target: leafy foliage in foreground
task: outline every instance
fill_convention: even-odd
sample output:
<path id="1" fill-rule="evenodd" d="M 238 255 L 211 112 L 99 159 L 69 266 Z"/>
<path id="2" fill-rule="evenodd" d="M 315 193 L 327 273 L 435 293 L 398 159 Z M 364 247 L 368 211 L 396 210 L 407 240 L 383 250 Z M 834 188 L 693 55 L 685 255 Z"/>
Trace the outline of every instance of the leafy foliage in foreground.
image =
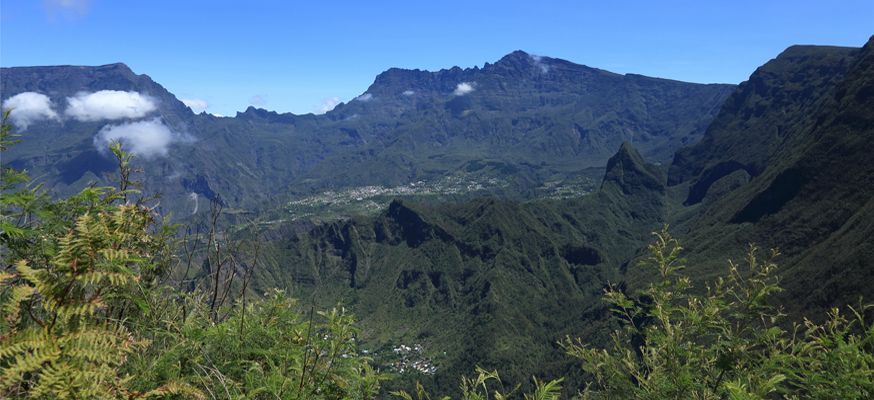
<path id="1" fill-rule="evenodd" d="M 478 367 L 476 378 L 462 377 L 460 388 L 462 400 L 500 400 L 519 397 L 516 393 L 519 389 L 519 385 L 510 391 L 506 391 L 497 371 L 488 371 Z M 560 398 L 561 392 L 561 379 L 544 382 L 534 378 L 534 391 L 523 395 L 524 400 L 556 400 Z M 421 384 L 416 384 L 415 397 L 404 390 L 391 393 L 402 400 L 431 400 L 431 396 Z M 450 396 L 440 397 L 440 400 L 451 400 Z"/>
<path id="2" fill-rule="evenodd" d="M 690 279 L 680 273 L 685 267 L 680 245 L 665 229 L 656 234 L 656 241 L 649 246 L 650 256 L 646 262 L 657 270 L 659 279 L 634 299 L 615 288 L 607 289 L 605 298 L 625 327 L 613 334 L 613 348 L 601 349 L 589 347 L 581 339 L 568 339 L 562 344 L 569 354 L 581 360 L 583 369 L 594 376 L 594 383 L 582 393 L 582 398 L 675 399 L 755 399 L 774 398 L 861 399 L 874 397 L 874 324 L 866 324 L 863 314 L 866 307 L 850 308 L 849 318 L 834 308 L 824 323 L 818 324 L 808 320 L 785 329 L 781 311 L 768 303 L 769 296 L 781 290 L 774 275 L 776 250 L 765 260 L 760 260 L 757 247 L 749 246 L 745 266 L 729 262 L 728 277 L 719 279 L 701 295 L 692 295 Z"/>
<path id="3" fill-rule="evenodd" d="M 231 399 L 244 398 L 287 399 L 372 399 L 378 391 L 380 376 L 358 355 L 352 316 L 342 309 L 306 314 L 299 313 L 297 303 L 278 290 L 272 290 L 261 299 L 252 302 L 218 323 L 212 323 L 208 306 L 203 296 L 189 295 L 178 300 L 186 306 L 181 307 L 163 297 L 158 297 L 143 321 L 163 327 L 151 336 L 152 346 L 145 353 L 132 356 L 128 365 L 135 387 L 146 388 L 163 382 L 184 381 L 202 390 L 208 398 Z"/>
<path id="4" fill-rule="evenodd" d="M 0 227 L 0 248 L 4 256 L 0 279 L 0 305 L 4 314 L 0 326 L 0 397 L 61 399 L 104 398 L 287 399 L 372 399 L 378 392 L 380 377 L 357 352 L 353 317 L 341 309 L 304 315 L 295 302 L 278 290 L 246 303 L 245 295 L 227 305 L 215 302 L 218 292 L 199 290 L 185 292 L 162 283 L 175 264 L 170 252 L 173 226 L 165 225 L 136 189 L 130 156 L 116 143 L 111 148 L 119 164 L 119 187 L 89 187 L 73 197 L 57 201 L 48 200 L 37 188 L 20 187 L 29 180 L 25 173 L 3 168 Z M 206 282 L 222 283 L 221 299 L 228 297 L 232 281 L 225 270 L 211 268 L 205 276 Z M 0 143 L 4 151 L 14 143 L 5 115 Z"/>
<path id="5" fill-rule="evenodd" d="M 120 203 L 130 192 L 111 188 L 88 188 L 76 196 L 56 203 L 49 202 L 34 188 L 2 193 L 3 230 L 0 242 L 9 263 L 0 275 L 2 309 L 5 316 L 0 324 L 0 379 L 0 393 L 13 397 L 22 396 L 60 398 L 107 398 L 127 396 L 126 378 L 118 372 L 130 353 L 139 349 L 144 343 L 135 337 L 126 323 L 128 312 L 135 300 L 141 277 L 154 267 L 153 256 L 161 248 L 164 236 L 147 232 L 154 222 L 152 211 L 140 204 Z M 3 190 L 13 189 L 15 183 L 27 182 L 26 174 L 4 168 L 3 178 L 12 177 Z M 4 122 L 1 137 L 4 149 L 11 144 L 9 128 Z M 124 158 L 118 146 L 112 149 Z"/>

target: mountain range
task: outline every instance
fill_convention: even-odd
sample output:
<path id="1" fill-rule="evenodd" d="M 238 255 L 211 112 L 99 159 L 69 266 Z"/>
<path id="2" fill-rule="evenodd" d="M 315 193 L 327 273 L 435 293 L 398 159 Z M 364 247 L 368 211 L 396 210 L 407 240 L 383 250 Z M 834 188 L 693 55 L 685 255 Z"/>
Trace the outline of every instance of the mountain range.
<path id="1" fill-rule="evenodd" d="M 84 93 L 112 90 L 144 93 L 157 102 L 155 113 L 132 120 L 79 121 L 73 111 L 27 125 L 23 142 L 6 162 L 28 169 L 59 194 L 85 184 L 113 167 L 95 147 L 95 137 L 113 132 L 106 125 L 158 120 L 172 132 L 166 155 L 143 157 L 147 186 L 166 192 L 162 207 L 181 214 L 191 214 L 190 193 L 224 202 L 229 209 L 253 214 L 263 223 L 242 228 L 237 235 L 263 237 L 263 261 L 255 272 L 255 287 L 286 287 L 296 296 L 318 305 L 347 304 L 361 320 L 361 339 L 379 365 L 396 366 L 399 345 L 416 349 L 426 372 L 401 374 L 400 387 L 418 379 L 433 388 L 451 388 L 477 365 L 490 369 L 499 366 L 505 382 L 522 383 L 532 376 L 566 376 L 571 388 L 583 378 L 556 343 L 568 334 L 603 344 L 614 323 L 601 296 L 608 283 L 632 293 L 654 278 L 637 266 L 651 232 L 667 223 L 684 244 L 689 272 L 698 291 L 727 269 L 726 259 L 741 259 L 748 243 L 780 249 L 781 307 L 794 316 L 820 315 L 823 309 L 872 299 L 874 211 L 874 37 L 862 47 L 792 46 L 757 69 L 740 85 L 701 85 L 609 72 L 517 51 L 481 68 L 428 71 L 391 69 L 379 75 L 363 95 L 323 115 L 282 114 L 251 108 L 231 119 L 192 113 L 163 88 L 124 66 L 11 68 L 2 70 L 3 99 L 24 92 L 42 92 L 57 106 Z M 383 202 L 365 212 L 349 205 Z"/>
<path id="2" fill-rule="evenodd" d="M 391 69 L 379 75 L 365 93 L 323 115 L 281 114 L 251 107 L 232 118 L 220 118 L 204 113 L 195 115 L 168 91 L 145 75 L 136 75 L 123 63 L 96 67 L 19 67 L 0 70 L 0 86 L 4 100 L 24 92 L 47 96 L 59 116 L 32 122 L 23 132 L 28 140 L 9 154 L 9 164 L 26 169 L 59 194 L 69 193 L 93 181 L 101 182 L 113 166 L 94 137 L 125 134 L 126 130 L 162 130 L 161 152 L 142 151 L 146 188 L 164 193 L 163 207 L 180 215 L 192 214 L 194 206 L 187 198 L 221 199 L 231 210 L 258 213 L 295 199 L 337 189 L 376 185 L 389 187 L 419 182 L 431 183 L 450 178 L 474 184 L 497 180 L 486 193 L 522 199 L 534 197 L 540 188 L 559 186 L 579 176 L 580 169 L 601 168 L 622 142 L 631 141 L 647 159 L 666 162 L 680 146 L 697 142 L 734 85 L 701 85 L 633 75 L 620 75 L 548 57 L 538 57 L 517 51 L 482 67 L 433 71 Z M 80 118 L 70 112 L 70 102 L 105 91 L 136 93 L 154 104 L 153 110 L 131 118 Z M 154 125 L 125 126 L 140 121 Z"/>
<path id="3" fill-rule="evenodd" d="M 698 291 L 727 271 L 727 259 L 742 260 L 749 242 L 763 248 L 780 248 L 779 273 L 785 291 L 777 296 L 781 306 L 794 317 L 822 315 L 827 309 L 871 298 L 874 275 L 874 250 L 869 239 L 874 232 L 874 171 L 869 161 L 874 137 L 874 39 L 861 48 L 793 46 L 758 69 L 729 96 L 699 142 L 679 149 L 670 162 L 660 166 L 648 162 L 629 141 L 622 144 L 607 163 L 600 184 L 591 195 L 564 199 L 538 199 L 520 202 L 492 198 L 438 205 L 397 201 L 377 215 L 321 224 L 299 231 L 292 222 L 274 227 L 268 263 L 260 272 L 259 282 L 275 282 L 325 301 L 344 301 L 361 314 L 366 340 L 385 355 L 398 343 L 422 343 L 443 369 L 430 378 L 432 387 L 453 387 L 453 379 L 478 365 L 488 368 L 502 366 L 502 376 L 513 382 L 524 382 L 533 370 L 543 375 L 568 377 L 571 387 L 583 377 L 555 344 L 566 335 L 581 336 L 594 343 L 608 340 L 610 312 L 600 298 L 603 289 L 612 282 L 631 292 L 646 285 L 654 277 L 636 266 L 651 233 L 665 223 L 683 241 L 690 271 Z"/>

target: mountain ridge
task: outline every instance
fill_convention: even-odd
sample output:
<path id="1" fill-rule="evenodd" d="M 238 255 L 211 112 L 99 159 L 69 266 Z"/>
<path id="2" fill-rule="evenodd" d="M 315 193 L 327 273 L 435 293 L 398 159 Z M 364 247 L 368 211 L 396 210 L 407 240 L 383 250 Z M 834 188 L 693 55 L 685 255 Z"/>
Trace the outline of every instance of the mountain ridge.
<path id="1" fill-rule="evenodd" d="M 874 232 L 862 221 L 871 217 L 874 193 L 874 169 L 867 161 L 874 150 L 874 116 L 871 112 L 874 98 L 874 42 L 873 36 L 862 48 L 824 48 L 819 57 L 811 55 L 812 47 L 794 47 L 780 65 L 782 55 L 754 72 L 749 84 L 742 84 L 728 101 L 700 144 L 679 151 L 668 180 L 679 191 L 688 190 L 685 203 L 694 216 L 680 221 L 678 229 L 690 232 L 687 242 L 695 243 L 689 258 L 703 264 L 700 273 L 709 276 L 715 273 L 712 260 L 715 254 L 726 254 L 726 248 L 742 246 L 743 242 L 754 242 L 763 247 L 780 248 L 787 278 L 786 292 L 780 296 L 790 311 L 816 313 L 835 305 L 854 303 L 858 296 L 870 297 L 873 293 L 857 283 L 870 281 L 873 271 L 874 250 L 867 241 Z M 770 93 L 770 97 L 750 96 L 753 85 Z M 802 59 L 805 68 L 797 68 L 795 63 Z M 696 175 L 684 177 L 691 170 L 701 171 Z M 835 252 L 830 246 L 844 250 Z"/>
<path id="2" fill-rule="evenodd" d="M 116 90 L 141 92 L 158 99 L 156 117 L 180 139 L 167 145 L 165 156 L 144 159 L 146 187 L 159 189 L 167 199 L 162 206 L 179 215 L 207 208 L 194 206 L 188 197 L 210 198 L 219 193 L 229 207 L 245 212 L 257 212 L 297 198 L 343 188 L 378 185 L 390 187 L 420 182 L 473 181 L 472 185 L 495 181 L 489 193 L 529 198 L 554 182 L 575 181 L 580 170 L 603 167 L 622 141 L 632 141 L 646 158 L 666 161 L 681 144 L 695 142 L 733 86 L 691 84 L 618 75 L 547 57 L 538 58 L 518 51 L 484 67 L 445 69 L 437 72 L 389 70 L 377 76 L 367 92 L 323 115 L 280 113 L 251 107 L 232 118 L 218 118 L 205 113 L 195 114 L 146 75 L 136 75 L 121 63 L 100 67 L 45 67 L 3 69 L 0 79 L 4 99 L 24 91 L 44 91 L 61 108 L 65 99 L 83 91 Z M 33 123 L 26 132 L 28 140 L 9 154 L 9 162 L 32 171 L 57 194 L 71 193 L 91 182 L 106 182 L 102 175 L 111 170 L 107 164 L 87 161 L 101 157 L 93 138 L 110 123 L 117 125 L 140 120 L 88 121 L 61 119 Z M 507 167 L 469 170 L 473 162 Z M 64 180 L 54 179 L 64 164 Z M 205 184 L 184 184 L 206 180 Z"/>

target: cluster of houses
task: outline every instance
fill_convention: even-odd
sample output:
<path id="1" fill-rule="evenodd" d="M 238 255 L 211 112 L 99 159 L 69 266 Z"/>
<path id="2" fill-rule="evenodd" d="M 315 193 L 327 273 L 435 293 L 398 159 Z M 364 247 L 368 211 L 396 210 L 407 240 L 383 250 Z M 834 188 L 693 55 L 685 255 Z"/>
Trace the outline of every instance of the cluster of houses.
<path id="1" fill-rule="evenodd" d="M 507 182 L 494 178 L 480 179 L 474 176 L 460 175 L 453 175 L 440 178 L 434 181 L 419 181 L 397 186 L 387 187 L 376 185 L 350 188 L 338 191 L 327 191 L 314 195 L 301 198 L 288 202 L 285 209 L 294 219 L 306 216 L 315 215 L 327 208 L 337 211 L 348 209 L 369 212 L 375 212 L 383 208 L 391 199 L 408 196 L 439 195 L 455 195 L 473 192 L 477 192 L 507 186 Z"/>
<path id="2" fill-rule="evenodd" d="M 396 358 L 390 365 L 391 370 L 401 373 L 417 372 L 428 375 L 436 374 L 437 368 L 427 356 L 426 358 L 422 345 L 416 344 L 409 346 L 402 344 L 393 348 L 392 351 Z"/>

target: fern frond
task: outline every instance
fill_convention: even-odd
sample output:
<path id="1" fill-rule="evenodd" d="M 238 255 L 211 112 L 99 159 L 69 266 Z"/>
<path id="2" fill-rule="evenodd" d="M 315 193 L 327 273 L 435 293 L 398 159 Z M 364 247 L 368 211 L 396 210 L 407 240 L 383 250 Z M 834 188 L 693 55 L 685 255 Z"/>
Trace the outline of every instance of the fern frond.
<path id="1" fill-rule="evenodd" d="M 144 393 L 140 397 L 144 399 L 157 398 L 163 398 L 170 395 L 174 395 L 197 400 L 206 399 L 206 395 L 201 391 L 192 385 L 178 381 L 172 381 L 157 388 Z"/>
<path id="2" fill-rule="evenodd" d="M 11 336 L 5 337 L 3 341 L 0 341 L 0 359 L 6 359 L 29 351 L 38 348 L 48 345 L 50 342 L 50 337 L 41 329 L 32 329 L 32 328 L 17 332 Z"/>
<path id="3" fill-rule="evenodd" d="M 32 286 L 24 285 L 13 286 L 10 296 L 9 296 L 2 308 L 5 314 L 6 314 L 5 319 L 8 323 L 14 323 L 19 320 L 21 308 L 21 303 L 30 299 L 36 293 L 36 289 Z"/>
<path id="4" fill-rule="evenodd" d="M 39 371 L 46 365 L 55 361 L 61 356 L 61 351 L 57 346 L 52 343 L 42 343 L 43 345 L 29 349 L 29 351 L 18 353 L 4 369 L 0 372 L 0 376 L 7 387 L 22 381 L 28 373 Z"/>
<path id="5" fill-rule="evenodd" d="M 115 272 L 93 271 L 77 275 L 76 281 L 86 285 L 96 286 L 108 284 L 110 286 L 114 286 L 118 287 L 127 285 L 136 281 L 134 275 L 128 272 Z"/>
<path id="6" fill-rule="evenodd" d="M 0 271 L 0 284 L 1 284 L 9 280 L 11 280 L 17 277 L 17 275 L 12 273 L 9 273 L 4 271 Z"/>

